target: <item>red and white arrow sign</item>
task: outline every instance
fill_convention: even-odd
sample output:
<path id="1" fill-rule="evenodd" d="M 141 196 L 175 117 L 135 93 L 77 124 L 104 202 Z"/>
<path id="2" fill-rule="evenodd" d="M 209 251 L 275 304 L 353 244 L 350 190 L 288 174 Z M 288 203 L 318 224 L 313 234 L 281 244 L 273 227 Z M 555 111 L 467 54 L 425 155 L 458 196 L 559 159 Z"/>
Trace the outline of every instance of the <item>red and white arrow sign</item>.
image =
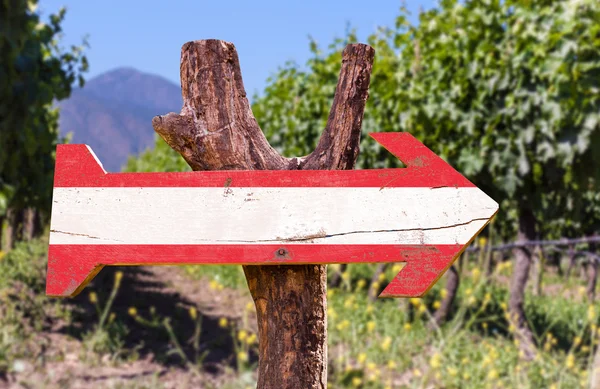
<path id="1" fill-rule="evenodd" d="M 498 210 L 498 204 L 408 133 L 373 133 L 372 137 L 406 164 L 407 168 L 359 170 L 227 171 L 206 171 L 171 173 L 106 173 L 87 145 L 59 145 L 57 149 L 46 294 L 54 296 L 74 296 L 105 265 L 210 264 L 253 265 L 402 262 L 407 264 L 381 294 L 386 297 L 423 295 L 449 267 Z"/>

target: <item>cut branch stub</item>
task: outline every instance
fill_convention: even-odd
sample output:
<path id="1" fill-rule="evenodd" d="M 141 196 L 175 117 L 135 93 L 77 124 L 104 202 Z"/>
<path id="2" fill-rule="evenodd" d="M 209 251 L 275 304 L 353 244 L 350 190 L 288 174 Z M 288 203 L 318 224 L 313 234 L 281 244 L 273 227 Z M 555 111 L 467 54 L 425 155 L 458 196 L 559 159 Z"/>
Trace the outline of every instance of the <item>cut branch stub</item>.
<path id="1" fill-rule="evenodd" d="M 315 150 L 304 158 L 286 158 L 278 154 L 269 144 L 252 113 L 243 85 L 238 56 L 233 44 L 217 40 L 187 42 L 182 48 L 181 61 L 181 83 L 184 104 L 180 114 L 171 113 L 155 117 L 152 122 L 155 130 L 170 146 L 181 154 L 193 170 L 288 170 L 353 169 L 358 155 L 363 113 L 367 97 L 375 49 L 363 44 L 348 45 L 343 52 L 342 66 L 334 99 L 326 127 Z M 290 265 L 286 266 L 243 266 L 250 291 L 256 305 L 259 334 L 259 369 L 258 388 L 323 388 L 327 387 L 327 370 L 326 265 Z"/>
<path id="2" fill-rule="evenodd" d="M 288 164 L 287 159 L 281 156 L 270 146 L 252 113 L 243 84 L 238 56 L 233 44 L 218 40 L 203 40 L 185 43 L 182 48 L 180 65 L 183 106 L 180 114 L 170 113 L 164 116 L 157 116 L 152 121 L 155 131 L 175 150 L 179 152 L 194 170 L 284 170 Z"/>

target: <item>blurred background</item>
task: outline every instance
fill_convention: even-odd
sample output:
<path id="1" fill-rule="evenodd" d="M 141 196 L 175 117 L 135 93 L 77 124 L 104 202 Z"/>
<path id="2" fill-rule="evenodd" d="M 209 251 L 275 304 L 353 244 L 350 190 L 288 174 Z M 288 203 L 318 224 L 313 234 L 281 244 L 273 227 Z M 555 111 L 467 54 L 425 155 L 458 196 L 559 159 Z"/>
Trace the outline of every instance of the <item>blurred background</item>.
<path id="1" fill-rule="evenodd" d="M 330 265 L 328 270 L 329 388 L 600 388 L 600 309 L 596 297 L 600 234 L 600 8 L 596 0 L 449 1 L 306 2 L 155 2 L 130 1 L 78 2 L 71 0 L 4 0 L 0 8 L 0 388 L 247 388 L 256 387 L 257 343 L 255 310 L 240 266 L 217 266 L 105 268 L 74 300 L 45 298 L 45 280 L 55 147 L 62 142 L 90 144 L 108 172 L 189 171 L 185 161 L 153 133 L 152 116 L 180 111 L 179 60 L 181 45 L 190 40 L 216 38 L 235 43 L 252 109 L 270 143 L 286 156 L 303 156 L 314 148 L 327 119 L 341 65 L 341 52 L 347 43 L 368 43 L 376 49 L 357 168 L 398 167 L 398 161 L 367 136 L 368 132 L 409 131 L 501 204 L 496 217 L 425 298 L 378 300 L 374 298 L 403 265 Z"/>

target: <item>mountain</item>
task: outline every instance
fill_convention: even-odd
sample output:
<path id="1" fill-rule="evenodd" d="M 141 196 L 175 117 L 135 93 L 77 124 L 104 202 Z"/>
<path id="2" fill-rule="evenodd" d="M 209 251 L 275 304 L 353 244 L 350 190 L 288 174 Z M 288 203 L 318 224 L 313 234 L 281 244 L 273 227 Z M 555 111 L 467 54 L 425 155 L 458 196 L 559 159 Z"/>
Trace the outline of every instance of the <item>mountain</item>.
<path id="1" fill-rule="evenodd" d="M 129 155 L 139 153 L 154 144 L 154 131 L 151 124 L 152 117 L 170 112 L 179 112 L 182 106 L 181 88 L 162 77 L 141 72 L 131 68 L 119 68 L 100 75 L 86 82 L 83 88 L 73 90 L 69 99 L 59 102 L 60 114 L 59 128 L 61 136 L 72 133 L 71 143 L 85 143 L 92 148 L 107 171 L 112 172 L 120 171 Z"/>

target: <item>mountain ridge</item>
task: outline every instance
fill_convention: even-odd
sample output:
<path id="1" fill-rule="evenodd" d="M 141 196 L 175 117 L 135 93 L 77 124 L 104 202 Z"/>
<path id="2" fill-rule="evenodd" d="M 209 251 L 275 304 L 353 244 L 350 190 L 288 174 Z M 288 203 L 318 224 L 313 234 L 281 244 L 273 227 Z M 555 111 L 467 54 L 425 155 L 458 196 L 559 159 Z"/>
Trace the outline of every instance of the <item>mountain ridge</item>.
<path id="1" fill-rule="evenodd" d="M 181 88 L 165 78 L 128 67 L 120 67 L 101 74 L 87 81 L 83 88 L 74 89 L 70 97 L 58 103 L 60 111 L 59 124 L 59 132 L 61 136 L 72 133 L 71 143 L 85 143 L 91 147 L 107 171 L 112 172 L 120 171 L 130 155 L 139 153 L 154 144 L 154 131 L 150 122 L 154 116 L 173 112 L 179 112 L 182 105 Z"/>

